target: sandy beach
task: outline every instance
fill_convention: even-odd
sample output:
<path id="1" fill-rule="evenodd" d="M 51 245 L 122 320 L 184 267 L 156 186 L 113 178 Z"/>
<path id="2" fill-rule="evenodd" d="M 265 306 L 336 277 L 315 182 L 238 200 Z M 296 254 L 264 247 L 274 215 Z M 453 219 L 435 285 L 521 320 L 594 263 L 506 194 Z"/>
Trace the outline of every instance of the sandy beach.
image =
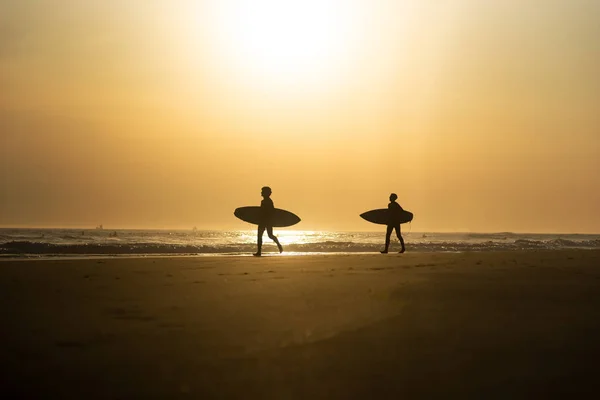
<path id="1" fill-rule="evenodd" d="M 1 359 L 3 363 L 2 390 L 15 398 L 318 398 L 541 398 L 592 395 L 598 391 L 597 364 L 600 353 L 600 251 L 557 251 L 521 252 L 373 254 L 247 257 L 240 256 L 1 261 L 0 266 Z"/>

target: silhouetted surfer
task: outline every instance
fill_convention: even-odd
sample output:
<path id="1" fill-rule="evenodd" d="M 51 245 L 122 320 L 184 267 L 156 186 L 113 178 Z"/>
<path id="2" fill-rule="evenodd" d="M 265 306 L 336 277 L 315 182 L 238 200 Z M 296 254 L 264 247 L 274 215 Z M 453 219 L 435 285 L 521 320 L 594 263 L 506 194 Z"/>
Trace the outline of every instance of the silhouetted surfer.
<path id="1" fill-rule="evenodd" d="M 278 247 L 280 253 L 282 253 L 283 249 L 277 238 L 273 233 L 273 228 L 271 218 L 274 208 L 274 204 L 270 197 L 272 192 L 270 187 L 264 186 L 261 191 L 261 196 L 264 198 L 261 202 L 261 222 L 258 227 L 257 252 L 252 255 L 257 256 L 261 256 L 262 241 L 262 237 L 266 228 L 268 237 L 275 242 Z"/>
<path id="2" fill-rule="evenodd" d="M 404 241 L 401 235 L 401 230 L 399 221 L 400 214 L 403 210 L 402 208 L 396 201 L 398 197 L 395 193 L 391 193 L 389 198 L 390 202 L 388 205 L 388 212 L 390 216 L 390 224 L 387 225 L 385 249 L 381 251 L 382 255 L 388 253 L 390 242 L 391 233 L 395 229 L 398 238 L 401 244 L 402 248 L 400 253 L 405 253 L 405 246 Z"/>

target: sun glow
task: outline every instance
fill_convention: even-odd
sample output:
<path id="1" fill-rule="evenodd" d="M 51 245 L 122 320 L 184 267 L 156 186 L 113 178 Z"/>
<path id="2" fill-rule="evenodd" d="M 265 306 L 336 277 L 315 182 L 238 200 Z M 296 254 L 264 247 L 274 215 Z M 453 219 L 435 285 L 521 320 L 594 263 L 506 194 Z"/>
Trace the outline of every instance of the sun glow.
<path id="1" fill-rule="evenodd" d="M 256 84 L 287 87 L 325 84 L 342 76 L 349 63 L 360 38 L 360 24 L 356 24 L 359 12 L 355 1 L 315 0 L 290 1 L 280 0 L 256 0 L 248 1 L 222 0 L 215 3 L 211 10 L 214 17 L 211 23 L 213 33 L 211 38 L 219 53 L 232 73 L 248 82 Z"/>

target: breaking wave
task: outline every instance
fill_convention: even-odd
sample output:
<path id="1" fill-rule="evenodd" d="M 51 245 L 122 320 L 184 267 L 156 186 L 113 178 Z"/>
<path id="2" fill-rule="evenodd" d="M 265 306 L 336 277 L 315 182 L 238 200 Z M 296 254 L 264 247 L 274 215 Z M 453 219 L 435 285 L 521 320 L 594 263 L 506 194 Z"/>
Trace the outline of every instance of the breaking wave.
<path id="1" fill-rule="evenodd" d="M 112 242 L 94 243 L 70 243 L 60 244 L 26 240 L 14 240 L 0 244 L 0 255 L 5 257 L 9 255 L 19 256 L 30 255 L 156 255 L 163 254 L 167 255 L 212 254 L 240 254 L 253 252 L 256 248 L 255 243 L 192 244 L 186 243 L 129 242 L 125 243 Z M 582 249 L 600 249 L 600 239 L 576 240 L 558 238 L 549 240 L 540 240 L 528 239 L 472 241 L 465 240 L 443 241 L 428 241 L 420 240 L 416 242 L 407 241 L 407 249 L 412 252 L 448 252 L 537 250 Z M 301 253 L 322 253 L 341 252 L 345 253 L 362 252 L 376 252 L 382 249 L 382 243 L 377 243 L 346 241 L 328 241 L 319 242 L 295 243 L 284 245 L 285 251 Z M 263 246 L 264 251 L 276 251 L 275 246 L 267 242 Z M 391 251 L 397 250 L 398 244 L 394 243 Z"/>

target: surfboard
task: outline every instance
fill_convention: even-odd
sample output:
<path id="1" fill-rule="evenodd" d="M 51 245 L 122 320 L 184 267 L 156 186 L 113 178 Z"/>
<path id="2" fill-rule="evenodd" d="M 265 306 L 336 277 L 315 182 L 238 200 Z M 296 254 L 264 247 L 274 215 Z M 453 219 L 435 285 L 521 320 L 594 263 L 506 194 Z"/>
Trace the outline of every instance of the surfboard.
<path id="1" fill-rule="evenodd" d="M 275 208 L 271 216 L 270 225 L 274 227 L 286 227 L 294 225 L 302 220 L 296 215 L 288 211 L 276 208 Z M 261 207 L 257 206 L 238 207 L 234 212 L 234 215 L 238 218 L 246 222 L 257 225 L 261 224 L 261 219 L 262 215 L 261 211 Z"/>
<path id="2" fill-rule="evenodd" d="M 413 218 L 413 213 L 403 210 L 399 213 L 397 220 L 390 220 L 389 209 L 374 209 L 361 214 L 359 216 L 368 221 L 376 224 L 389 225 L 394 225 L 398 223 L 400 224 L 404 223 L 411 222 Z"/>

